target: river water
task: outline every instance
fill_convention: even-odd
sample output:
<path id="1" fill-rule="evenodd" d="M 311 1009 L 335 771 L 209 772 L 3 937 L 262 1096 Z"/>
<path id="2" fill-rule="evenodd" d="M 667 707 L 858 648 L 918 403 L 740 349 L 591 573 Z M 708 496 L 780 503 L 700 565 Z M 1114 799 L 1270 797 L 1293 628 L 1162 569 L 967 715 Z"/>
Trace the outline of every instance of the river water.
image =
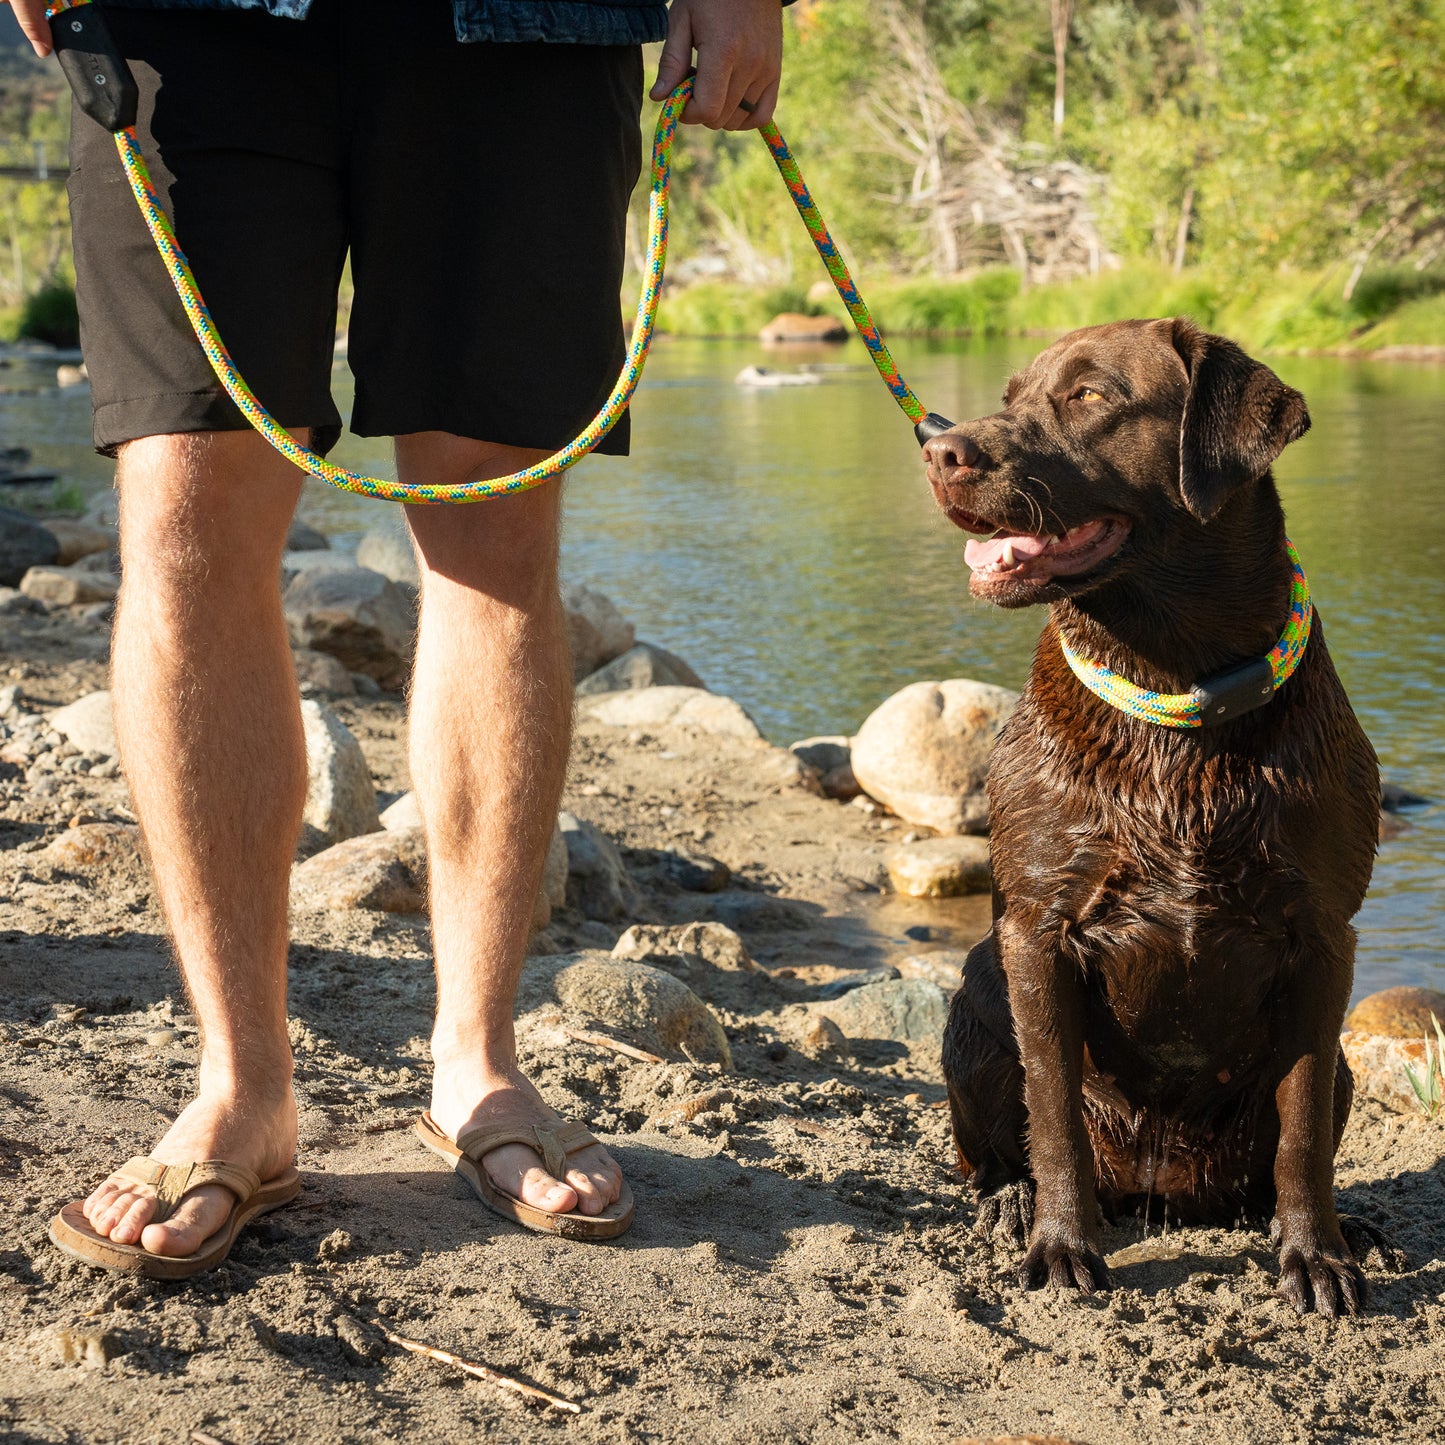
<path id="1" fill-rule="evenodd" d="M 571 474 L 564 546 L 565 572 L 610 595 L 639 625 L 639 635 L 683 655 L 715 690 L 737 697 L 779 743 L 814 733 L 851 733 L 886 696 L 912 680 L 966 676 L 1018 688 L 1026 674 L 1042 614 L 1002 612 L 969 599 L 962 536 L 933 508 L 910 429 L 870 367 L 828 373 L 821 386 L 747 390 L 732 381 L 743 365 L 789 365 L 751 343 L 662 339 L 656 344 L 635 410 L 632 458 L 589 458 Z M 1439 469 L 1445 453 L 1445 369 L 1401 363 L 1282 358 L 1275 369 L 1309 398 L 1314 427 L 1276 466 L 1289 521 L 1344 684 L 1380 756 L 1384 776 L 1430 798 L 1445 799 L 1445 556 Z M 1411 810 L 1409 831 L 1382 846 L 1369 899 L 1360 915 L 1356 994 L 1402 981 L 1444 986 L 1445 806 Z M 902 371 L 929 408 L 957 418 L 994 411 L 1008 374 L 1038 350 L 1038 342 L 902 342 L 894 349 Z M 32 446 L 37 464 L 57 467 L 86 493 L 109 484 L 110 465 L 89 452 L 87 394 L 0 395 L 0 439 Z M 378 504 L 312 483 L 302 504 L 303 515 L 332 534 L 364 531 Z M 383 473 L 389 466 L 389 444 L 347 436 L 333 456 L 345 465 Z M 862 348 L 828 350 L 830 363 L 861 363 Z M 349 376 L 339 366 L 335 386 L 344 410 L 350 399 Z M 14 385 L 32 373 L 24 368 L 0 375 Z"/>

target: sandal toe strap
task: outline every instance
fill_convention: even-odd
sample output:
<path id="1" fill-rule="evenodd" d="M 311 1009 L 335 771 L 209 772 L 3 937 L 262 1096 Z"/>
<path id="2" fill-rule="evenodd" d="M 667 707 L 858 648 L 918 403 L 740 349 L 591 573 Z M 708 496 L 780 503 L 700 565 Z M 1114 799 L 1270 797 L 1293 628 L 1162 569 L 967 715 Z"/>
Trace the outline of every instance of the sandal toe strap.
<path id="1" fill-rule="evenodd" d="M 156 1190 L 157 1208 L 151 1222 L 160 1223 L 170 1218 L 186 1195 L 203 1186 L 216 1184 L 228 1189 L 242 1204 L 260 1189 L 261 1178 L 248 1168 L 222 1161 L 201 1161 L 178 1165 L 167 1165 L 150 1157 L 138 1156 L 127 1161 L 115 1174 L 129 1182 L 149 1186 Z"/>
<path id="2" fill-rule="evenodd" d="M 538 1152 L 549 1175 L 560 1180 L 565 1180 L 567 1156 L 598 1143 L 584 1126 L 573 1121 L 562 1121 L 551 1127 L 536 1126 L 512 1128 L 483 1126 L 464 1131 L 457 1140 L 457 1146 L 466 1157 L 479 1166 L 485 1155 L 506 1144 L 521 1144 Z"/>

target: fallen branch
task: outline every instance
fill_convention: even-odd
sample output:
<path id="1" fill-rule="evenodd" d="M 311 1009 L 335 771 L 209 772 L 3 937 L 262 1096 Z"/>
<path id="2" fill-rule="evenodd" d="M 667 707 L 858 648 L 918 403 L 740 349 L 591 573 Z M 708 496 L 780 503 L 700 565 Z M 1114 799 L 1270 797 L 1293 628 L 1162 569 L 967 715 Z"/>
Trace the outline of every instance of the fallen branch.
<path id="1" fill-rule="evenodd" d="M 564 1028 L 563 1032 L 569 1039 L 608 1049 L 640 1062 L 661 1064 L 666 1061 L 658 1056 L 606 1036 L 588 1031 Z"/>
<path id="2" fill-rule="evenodd" d="M 388 1341 L 406 1350 L 456 1367 L 469 1374 L 502 1388 L 542 1401 L 551 1407 L 574 1414 L 582 1413 L 583 1406 L 538 1387 L 524 1382 L 484 1364 L 467 1360 L 452 1353 L 394 1333 L 379 1318 L 373 1318 L 371 1322 Z"/>

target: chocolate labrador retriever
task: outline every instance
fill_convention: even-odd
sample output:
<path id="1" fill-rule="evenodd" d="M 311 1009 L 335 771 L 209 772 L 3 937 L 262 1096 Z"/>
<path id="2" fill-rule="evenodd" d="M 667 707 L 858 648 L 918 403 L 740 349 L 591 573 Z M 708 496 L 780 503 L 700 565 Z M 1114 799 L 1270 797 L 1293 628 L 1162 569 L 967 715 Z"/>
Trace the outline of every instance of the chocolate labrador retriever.
<path id="1" fill-rule="evenodd" d="M 1019 1281 L 1094 1290 L 1110 1282 L 1097 1235 L 1099 1208 L 1163 1207 L 1175 1219 L 1226 1224 L 1273 1217 L 1284 1295 L 1300 1312 L 1357 1313 L 1367 1290 L 1333 1203 L 1332 1165 L 1353 1095 L 1339 1037 L 1353 978 L 1353 917 L 1367 892 L 1377 835 L 1380 790 L 1375 756 L 1348 703 L 1290 554 L 1271 462 L 1310 426 L 1304 398 L 1235 346 L 1183 319 L 1091 327 L 1065 336 L 1009 382 L 1002 411 L 939 435 L 925 445 L 929 479 L 944 513 L 967 532 L 972 595 L 1008 608 L 1047 603 L 1051 610 L 1019 705 L 998 741 L 990 778 L 994 930 L 970 952 L 947 1026 L 943 1058 L 960 1166 L 979 1192 L 981 1227 L 1003 1227 L 1027 1245 Z"/>

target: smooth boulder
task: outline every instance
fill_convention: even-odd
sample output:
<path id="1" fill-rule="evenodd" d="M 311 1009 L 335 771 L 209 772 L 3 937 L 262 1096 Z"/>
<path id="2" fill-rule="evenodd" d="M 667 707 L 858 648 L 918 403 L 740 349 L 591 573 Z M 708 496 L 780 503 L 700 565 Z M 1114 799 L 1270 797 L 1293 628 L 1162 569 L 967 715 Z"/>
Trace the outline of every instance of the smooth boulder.
<path id="1" fill-rule="evenodd" d="M 308 781 L 303 820 L 331 844 L 382 829 L 369 768 L 358 742 L 333 711 L 314 699 L 305 699 L 301 705 L 306 751 Z"/>
<path id="2" fill-rule="evenodd" d="M 54 561 L 61 566 L 67 566 L 95 554 L 115 552 L 118 547 L 118 530 L 112 527 L 102 526 L 83 518 L 55 518 L 46 518 L 44 526 L 57 540 L 59 551 Z"/>
<path id="3" fill-rule="evenodd" d="M 923 839 L 896 847 L 886 855 L 885 862 L 894 891 L 906 896 L 921 898 L 941 898 L 988 892 L 991 886 L 989 846 L 985 838 L 965 835 Z"/>
<path id="4" fill-rule="evenodd" d="M 74 702 L 51 712 L 48 717 L 51 727 L 82 753 L 101 753 L 114 757 L 118 754 L 111 695 L 108 690 L 100 690 L 86 695 Z"/>
<path id="5" fill-rule="evenodd" d="M 646 642 L 639 642 L 577 684 L 575 690 L 577 697 L 663 686 L 681 686 L 706 690 L 703 681 L 685 661 L 666 650 Z"/>
<path id="6" fill-rule="evenodd" d="M 113 601 L 118 593 L 121 579 L 113 573 L 78 563 L 67 566 L 32 566 L 21 579 L 20 590 L 26 596 L 50 606 L 71 606 Z"/>
<path id="7" fill-rule="evenodd" d="M 863 790 L 907 821 L 948 834 L 986 832 L 989 812 L 985 788 L 993 745 L 1019 697 L 1008 689 L 965 679 L 916 682 L 895 693 L 866 719 L 852 743 L 851 768 Z"/>
<path id="8" fill-rule="evenodd" d="M 845 323 L 832 316 L 785 312 L 774 317 L 758 333 L 759 340 L 766 344 L 846 341 L 850 333 Z"/>
<path id="9" fill-rule="evenodd" d="M 383 575 L 358 566 L 331 570 L 311 570 L 298 573 L 287 586 L 283 599 L 289 632 L 294 646 L 314 649 L 337 657 L 350 672 L 365 674 L 387 689 L 400 690 L 408 678 L 415 628 L 415 614 L 410 600 L 403 590 Z"/>
<path id="10" fill-rule="evenodd" d="M 689 987 L 671 974 L 642 963 L 605 959 L 576 962 L 558 972 L 552 982 L 555 995 L 565 1010 L 658 1055 L 732 1067 L 731 1049 L 721 1023 Z"/>
<path id="11" fill-rule="evenodd" d="M 1372 993 L 1355 1005 L 1345 1019 L 1345 1028 L 1359 1032 L 1394 1038 L 1422 1039 L 1434 1037 L 1431 1014 L 1445 1026 L 1445 992 L 1429 988 L 1409 986 L 1396 986 Z"/>
<path id="12" fill-rule="evenodd" d="M 292 901 L 297 907 L 341 911 L 360 909 L 399 914 L 417 914 L 426 910 L 425 849 L 419 830 L 402 832 L 382 831 L 345 839 L 297 865 L 292 873 Z"/>
<path id="13" fill-rule="evenodd" d="M 709 734 L 755 740 L 761 739 L 761 732 L 739 703 L 732 699 L 691 687 L 665 686 L 626 692 L 617 692 L 584 699 L 579 703 L 579 714 L 611 726 L 638 728 L 685 727 Z"/>

